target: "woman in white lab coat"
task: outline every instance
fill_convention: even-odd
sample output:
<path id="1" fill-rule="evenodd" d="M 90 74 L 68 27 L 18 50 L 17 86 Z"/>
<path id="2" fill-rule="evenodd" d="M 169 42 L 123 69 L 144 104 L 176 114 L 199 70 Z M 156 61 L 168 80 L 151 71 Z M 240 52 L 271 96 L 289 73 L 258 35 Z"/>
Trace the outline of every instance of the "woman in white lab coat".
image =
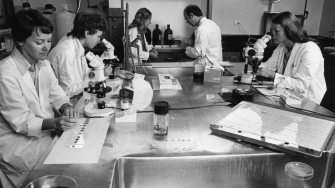
<path id="1" fill-rule="evenodd" d="M 1 183 L 0 187 L 20 187 L 28 171 L 32 169 L 52 142 L 51 133 L 53 129 L 68 130 L 76 126 L 78 114 L 69 103 L 69 99 L 61 87 L 60 87 L 49 62 L 45 60 L 50 49 L 53 27 L 49 20 L 44 17 L 39 11 L 31 9 L 18 12 L 15 16 L 12 23 L 12 36 L 16 46 L 13 50 L 10 56 L 0 62 L 0 169 L 0 179 Z M 55 118 L 55 112 L 59 113 L 59 117 Z"/>
<path id="2" fill-rule="evenodd" d="M 129 41 L 132 42 L 131 53 L 132 57 L 129 57 L 129 62 L 130 62 L 127 69 L 132 72 L 133 67 L 133 63 L 134 63 L 135 66 L 138 65 L 138 53 L 137 49 L 139 49 L 139 56 L 141 63 L 140 61 L 141 64 L 142 60 L 148 60 L 150 56 L 151 57 L 156 59 L 158 56 L 158 52 L 150 47 L 149 47 L 144 35 L 145 32 L 147 27 L 151 24 L 152 14 L 149 10 L 145 8 L 141 8 L 136 12 L 135 17 L 131 24 L 129 26 Z M 132 60 L 135 62 L 132 63 Z"/>
<path id="3" fill-rule="evenodd" d="M 266 77 L 271 77 L 274 81 L 274 86 L 278 83 L 280 77 L 285 77 L 284 83 L 287 89 L 291 89 L 301 94 L 318 104 L 320 104 L 326 91 L 326 84 L 324 76 L 324 60 L 320 49 L 307 34 L 305 30 L 303 29 L 299 20 L 290 12 L 282 12 L 275 16 L 272 20 L 271 28 L 274 36 L 273 38 L 275 43 L 279 44 L 269 59 L 261 65 L 256 74 Z"/>

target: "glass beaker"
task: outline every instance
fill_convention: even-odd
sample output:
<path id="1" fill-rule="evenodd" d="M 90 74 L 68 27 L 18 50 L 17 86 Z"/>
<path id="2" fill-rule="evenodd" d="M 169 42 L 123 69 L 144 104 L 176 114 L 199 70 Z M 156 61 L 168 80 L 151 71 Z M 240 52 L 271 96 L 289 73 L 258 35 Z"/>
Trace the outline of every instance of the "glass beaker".
<path id="1" fill-rule="evenodd" d="M 193 80 L 197 82 L 203 82 L 204 80 L 204 72 L 206 64 L 205 58 L 201 57 L 196 60 L 195 59 L 194 66 Z"/>
<path id="2" fill-rule="evenodd" d="M 283 81 L 285 80 L 285 77 L 279 77 L 279 84 L 278 82 L 275 86 L 275 93 L 278 95 L 285 94 L 286 88 L 286 86 Z"/>
<path id="3" fill-rule="evenodd" d="M 314 174 L 314 171 L 312 167 L 304 163 L 300 162 L 290 162 L 285 165 L 285 172 L 288 176 L 286 180 L 286 182 L 283 188 L 304 188 L 304 180 L 308 180 L 312 178 Z"/>
<path id="4" fill-rule="evenodd" d="M 169 117 L 168 110 L 169 112 L 169 106 L 168 102 L 163 101 L 159 101 L 155 103 L 154 104 L 154 117 L 153 121 L 154 127 L 154 133 L 158 135 L 166 135 L 168 131 Z"/>

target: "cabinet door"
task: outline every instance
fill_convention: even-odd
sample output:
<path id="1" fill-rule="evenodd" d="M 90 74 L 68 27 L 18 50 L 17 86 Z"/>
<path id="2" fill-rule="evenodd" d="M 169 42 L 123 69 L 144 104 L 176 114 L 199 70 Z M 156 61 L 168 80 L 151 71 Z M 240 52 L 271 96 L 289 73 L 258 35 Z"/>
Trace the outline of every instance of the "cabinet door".
<path id="1" fill-rule="evenodd" d="M 321 103 L 321 107 L 322 106 L 335 113 L 335 102 L 334 98 L 335 94 L 335 86 L 333 85 L 329 86 L 327 86 L 327 90 L 325 94 Z"/>
<path id="2" fill-rule="evenodd" d="M 222 52 L 222 61 L 236 62 L 240 62 L 241 60 L 241 53 L 239 52 Z"/>
<path id="3" fill-rule="evenodd" d="M 241 54 L 240 52 L 228 52 L 227 61 L 232 62 L 240 62 L 240 58 Z"/>

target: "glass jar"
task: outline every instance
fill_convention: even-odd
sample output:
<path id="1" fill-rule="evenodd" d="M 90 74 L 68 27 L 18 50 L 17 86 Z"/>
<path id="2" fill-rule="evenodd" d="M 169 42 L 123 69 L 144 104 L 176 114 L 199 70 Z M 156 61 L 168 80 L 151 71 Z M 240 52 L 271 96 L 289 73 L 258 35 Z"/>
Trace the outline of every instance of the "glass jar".
<path id="1" fill-rule="evenodd" d="M 154 116 L 153 120 L 154 128 L 154 134 L 159 135 L 166 135 L 168 131 L 169 119 L 169 115 L 168 113 L 169 109 L 169 105 L 167 102 L 163 101 L 159 101 L 155 103 L 154 104 Z"/>
<path id="2" fill-rule="evenodd" d="M 279 77 L 279 84 L 278 82 L 275 86 L 275 93 L 278 95 L 285 94 L 286 89 L 286 85 L 284 83 L 285 77 Z"/>
<path id="3" fill-rule="evenodd" d="M 195 59 L 194 66 L 193 80 L 197 82 L 203 82 L 204 80 L 204 72 L 206 64 L 206 62 L 204 58 L 205 57 L 201 57 L 196 60 Z"/>

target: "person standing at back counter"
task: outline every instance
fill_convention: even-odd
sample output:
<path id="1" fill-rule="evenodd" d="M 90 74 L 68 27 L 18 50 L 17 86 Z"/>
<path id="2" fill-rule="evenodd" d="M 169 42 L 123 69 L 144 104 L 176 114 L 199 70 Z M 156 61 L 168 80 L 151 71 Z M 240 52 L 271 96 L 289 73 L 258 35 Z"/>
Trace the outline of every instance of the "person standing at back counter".
<path id="1" fill-rule="evenodd" d="M 219 27 L 216 23 L 211 20 L 207 19 L 203 14 L 200 8 L 196 5 L 191 5 L 187 6 L 184 10 L 184 17 L 187 23 L 188 23 L 194 27 L 198 27 L 195 31 L 195 37 L 194 46 L 188 46 L 188 44 L 183 43 L 179 46 L 183 49 L 186 49 L 186 55 L 193 58 L 197 58 L 200 56 L 205 56 L 206 61 L 206 65 L 213 65 L 209 62 L 215 63 L 222 60 L 221 32 Z"/>
<path id="2" fill-rule="evenodd" d="M 77 126 L 77 122 L 78 112 L 74 111 L 64 91 L 58 84 L 58 82 L 50 65 L 46 58 L 51 46 L 51 42 L 53 27 L 49 20 L 36 10 L 32 9 L 19 11 L 14 17 L 12 24 L 12 36 L 16 45 L 10 56 L 0 62 L 0 169 L 0 178 L 1 186 L 5 188 L 20 187 L 19 183 L 36 164 L 52 142 L 51 133 L 53 129 L 68 130 Z M 54 118 L 54 111 L 60 112 L 60 117 Z"/>

